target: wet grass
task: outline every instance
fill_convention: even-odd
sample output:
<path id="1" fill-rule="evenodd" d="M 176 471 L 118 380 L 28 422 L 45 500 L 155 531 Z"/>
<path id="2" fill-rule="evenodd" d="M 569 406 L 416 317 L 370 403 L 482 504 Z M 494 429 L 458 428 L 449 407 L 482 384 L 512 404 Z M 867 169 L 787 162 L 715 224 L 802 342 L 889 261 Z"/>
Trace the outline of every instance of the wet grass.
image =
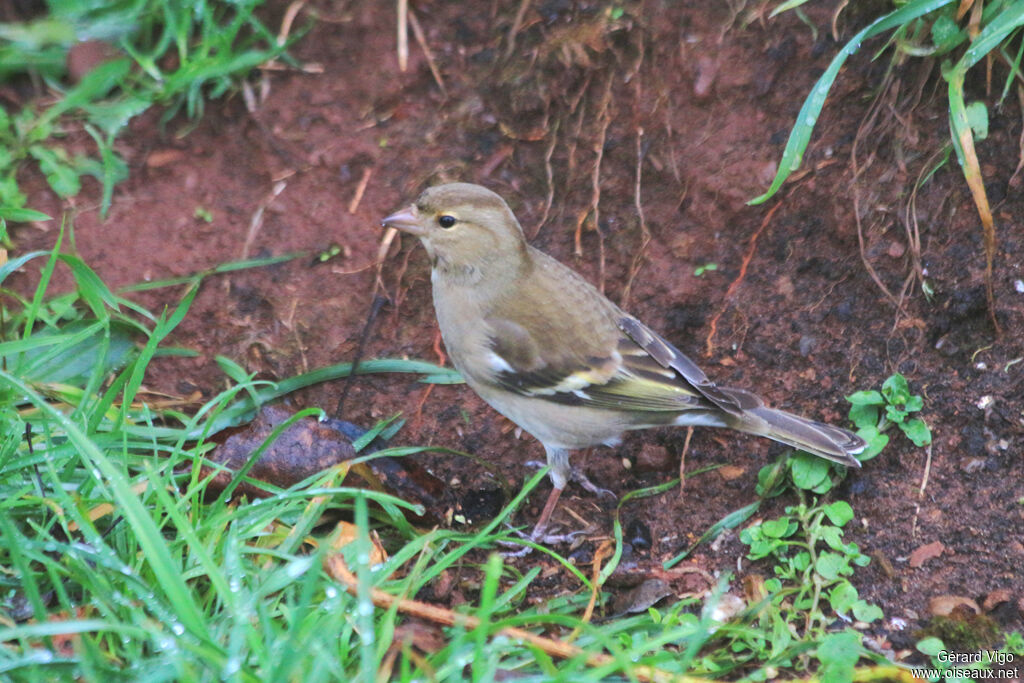
<path id="1" fill-rule="evenodd" d="M 147 365 L 156 357 L 192 354 L 167 343 L 206 277 L 263 262 L 234 263 L 182 280 L 147 285 L 179 288 L 178 304 L 157 315 L 106 287 L 85 262 L 61 251 L 60 240 L 53 251 L 29 253 L 0 267 L 0 281 L 19 268 L 40 266 L 38 287 L 29 301 L 7 295 L 0 376 L 0 657 L 0 674 L 11 680 L 494 680 L 509 670 L 529 680 L 684 680 L 694 674 L 733 678 L 784 669 L 798 671 L 827 666 L 850 675 L 866 652 L 855 629 L 794 636 L 785 625 L 799 614 L 781 616 L 768 597 L 736 611 L 719 610 L 728 586 L 726 576 L 710 593 L 599 620 L 593 616 L 591 600 L 608 616 L 610 594 L 603 586 L 619 555 L 590 573 L 547 548 L 533 551 L 572 576 L 579 590 L 539 604 L 526 598 L 547 560 L 522 573 L 497 552 L 516 537 L 507 521 L 545 473 L 537 473 L 499 515 L 477 530 L 419 529 L 407 520 L 416 507 L 387 493 L 361 488 L 349 465 L 332 468 L 261 500 L 233 499 L 225 492 L 212 495 L 198 465 L 219 466 L 208 460 L 216 433 L 249 420 L 259 404 L 314 382 L 345 376 L 352 368 L 342 364 L 276 383 L 256 381 L 230 359 L 219 359 L 230 386 L 200 406 L 191 406 L 144 390 Z M 413 601 L 455 571 L 470 602 L 455 609 Z M 361 371 L 409 372 L 432 381 L 457 381 L 450 371 L 417 361 L 368 361 Z M 55 268 L 70 268 L 78 287 L 69 294 L 50 295 L 47 288 Z M 363 457 L 405 456 L 417 448 L 394 448 Z M 842 637 L 843 659 L 828 655 Z"/>

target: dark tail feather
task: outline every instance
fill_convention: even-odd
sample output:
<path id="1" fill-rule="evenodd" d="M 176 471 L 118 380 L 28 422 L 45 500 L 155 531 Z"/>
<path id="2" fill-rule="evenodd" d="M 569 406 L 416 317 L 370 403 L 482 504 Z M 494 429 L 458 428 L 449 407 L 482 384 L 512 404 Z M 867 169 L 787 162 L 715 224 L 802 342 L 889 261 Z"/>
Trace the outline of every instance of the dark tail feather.
<path id="1" fill-rule="evenodd" d="M 855 434 L 847 430 L 811 420 L 782 411 L 761 406 L 747 409 L 742 417 L 738 418 L 733 426 L 740 431 L 768 438 L 808 452 L 814 455 L 848 466 L 860 467 L 862 463 L 853 456 L 863 451 L 867 445 L 865 441 Z"/>

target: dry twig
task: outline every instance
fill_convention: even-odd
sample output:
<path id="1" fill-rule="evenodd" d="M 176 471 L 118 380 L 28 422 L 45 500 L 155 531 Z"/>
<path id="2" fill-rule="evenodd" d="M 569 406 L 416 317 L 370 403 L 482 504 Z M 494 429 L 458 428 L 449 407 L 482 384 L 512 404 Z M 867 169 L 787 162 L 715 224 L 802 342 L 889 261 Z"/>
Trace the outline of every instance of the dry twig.
<path id="1" fill-rule="evenodd" d="M 447 98 L 447 91 L 432 52 L 427 43 L 421 26 L 411 7 L 408 11 L 408 20 L 413 30 L 414 35 L 419 45 L 423 51 L 432 75 L 443 96 Z"/>
<path id="2" fill-rule="evenodd" d="M 394 609 L 398 612 L 448 626 L 458 626 L 467 630 L 479 628 L 482 624 L 479 618 L 420 601 L 396 597 L 380 589 L 371 588 L 370 597 L 374 605 L 381 609 Z M 583 656 L 590 667 L 603 667 L 614 666 L 618 660 L 605 653 L 588 653 L 581 648 L 565 641 L 539 636 L 524 629 L 504 626 L 493 634 L 526 643 L 541 650 L 551 656 L 565 659 Z M 340 554 L 332 554 L 325 561 L 325 570 L 352 595 L 357 595 L 359 586 L 357 578 L 348 567 Z M 706 683 L 706 679 L 674 674 L 647 666 L 637 666 L 628 670 L 630 675 L 641 681 L 688 683 Z"/>
<path id="3" fill-rule="evenodd" d="M 408 21 L 409 15 L 408 0 L 397 0 L 397 54 L 399 69 L 402 73 L 406 71 L 408 67 Z"/>

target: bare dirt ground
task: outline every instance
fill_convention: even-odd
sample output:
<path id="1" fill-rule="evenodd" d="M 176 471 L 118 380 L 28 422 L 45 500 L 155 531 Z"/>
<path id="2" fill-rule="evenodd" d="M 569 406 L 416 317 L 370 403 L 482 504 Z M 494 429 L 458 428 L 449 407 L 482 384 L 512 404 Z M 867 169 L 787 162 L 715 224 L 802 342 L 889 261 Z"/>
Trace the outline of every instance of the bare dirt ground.
<path id="1" fill-rule="evenodd" d="M 160 129 L 156 112 L 136 121 L 118 148 L 132 167 L 105 221 L 98 214 L 99 187 L 90 187 L 72 209 L 76 249 L 111 286 L 182 275 L 243 257 L 340 247 L 342 255 L 321 264 L 308 259 L 209 280 L 173 341 L 202 352 L 200 359 L 161 359 L 146 384 L 171 394 L 212 393 L 225 382 L 212 357 L 222 353 L 271 378 L 352 358 L 370 305 L 382 216 L 408 203 L 426 185 L 458 179 L 486 184 L 507 198 L 535 244 L 576 268 L 700 363 L 720 383 L 755 388 L 773 404 L 823 420 L 844 423 L 847 393 L 877 386 L 897 370 L 926 398 L 923 414 L 935 437 L 925 493 L 925 452 L 900 437 L 833 494 L 849 500 L 858 518 L 846 534 L 876 559 L 854 579 L 863 597 L 882 606 L 887 620 L 877 628 L 896 648 L 909 646 L 933 596 L 1008 597 L 991 612 L 1002 629 L 1021 629 L 1024 594 L 1024 362 L 1023 232 L 1018 164 L 1022 114 L 1015 97 L 991 111 L 991 136 L 978 146 L 999 231 L 994 276 L 998 337 L 986 309 L 981 228 L 960 170 L 948 162 L 915 194 L 915 183 L 948 139 L 944 82 L 935 63 L 908 62 L 891 73 L 868 45 L 846 65 L 824 111 L 800 172 L 764 207 L 744 203 L 767 188 L 803 97 L 839 48 L 830 26 L 837 3 L 812 3 L 807 11 L 816 31 L 792 14 L 747 23 L 724 3 L 654 1 L 616 5 L 558 0 L 533 3 L 517 23 L 518 1 L 482 3 L 425 2 L 414 5 L 437 74 L 412 36 L 408 71 L 397 68 L 393 3 L 311 3 L 321 18 L 291 52 L 302 64 L 322 66 L 322 73 L 289 69 L 268 72 L 269 94 L 253 114 L 240 96 L 212 104 L 198 128 L 179 137 L 184 120 Z M 420 458 L 458 492 L 498 489 L 495 475 L 521 482 L 543 450 L 461 386 L 426 387 L 405 376 L 371 376 L 354 382 L 344 418 L 364 425 L 400 411 L 410 420 L 395 441 L 443 446 L 476 454 L 494 464 L 494 473 L 468 459 L 434 454 Z M 690 479 L 683 499 L 674 491 L 626 505 L 624 521 L 648 526 L 654 546 L 637 554 L 658 561 L 673 556 L 723 516 L 753 500 L 757 469 L 780 453 L 769 441 L 701 429 L 689 444 L 687 470 L 728 463 L 730 479 L 715 471 Z M 383 269 L 383 293 L 390 298 L 368 339 L 367 356 L 439 359 L 426 257 L 408 238 L 392 248 Z M 590 479 L 620 494 L 675 477 L 685 432 L 666 430 L 631 435 L 619 451 L 597 450 L 585 461 Z M 601 537 L 611 530 L 609 509 L 572 486 L 562 500 Z M 734 537 L 687 560 L 708 571 L 735 571 L 743 546 Z M 19 249 L 49 247 L 57 235 L 52 223 L 43 229 L 24 226 L 13 234 Z M 935 293 L 929 301 L 914 280 L 897 307 L 870 275 L 865 260 L 896 299 L 918 263 Z M 334 409 L 342 387 L 338 383 L 307 390 L 295 401 Z M 840 12 L 836 28 L 844 41 L 868 20 L 865 7 Z M 569 574 L 556 572 L 534 589 L 549 595 L 579 588 Z M 937 540 L 942 554 L 911 568 L 912 551 Z M 544 484 L 516 520 L 532 523 L 548 490 Z M 39 188 L 30 204 L 58 216 L 63 207 Z M 173 303 L 175 293 L 162 290 L 139 297 L 150 307 Z M 972 97 L 991 101 L 980 68 L 969 84 Z M 775 516 L 795 499 L 786 495 L 761 510 Z M 876 95 L 883 104 L 872 125 L 864 123 Z M 583 526 L 562 509 L 557 517 L 575 529 Z M 993 65 L 997 94 L 1006 68 Z M 745 562 L 740 573 L 768 571 Z M 718 265 L 697 277 L 697 266 Z"/>

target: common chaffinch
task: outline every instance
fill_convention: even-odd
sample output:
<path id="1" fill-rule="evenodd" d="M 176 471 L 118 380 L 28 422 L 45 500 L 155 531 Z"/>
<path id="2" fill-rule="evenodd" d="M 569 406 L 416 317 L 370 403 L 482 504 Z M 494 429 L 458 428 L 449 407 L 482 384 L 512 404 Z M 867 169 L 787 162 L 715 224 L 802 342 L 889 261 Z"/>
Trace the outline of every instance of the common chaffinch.
<path id="1" fill-rule="evenodd" d="M 860 467 L 855 455 L 865 449 L 865 441 L 849 431 L 765 406 L 761 398 L 748 391 L 716 385 L 685 355 L 638 320 L 619 308 L 576 272 L 527 243 L 519 222 L 501 196 L 477 184 L 455 183 L 427 188 L 412 205 L 385 218 L 381 224 L 418 237 L 429 255 L 434 306 L 440 330 L 452 362 L 468 384 L 488 404 L 539 440 L 545 448 L 553 489 L 530 538 L 540 540 L 561 493 L 573 473 L 568 452 L 601 444 L 616 445 L 624 431 L 666 425 L 723 427 L 769 438 L 847 466 Z"/>

